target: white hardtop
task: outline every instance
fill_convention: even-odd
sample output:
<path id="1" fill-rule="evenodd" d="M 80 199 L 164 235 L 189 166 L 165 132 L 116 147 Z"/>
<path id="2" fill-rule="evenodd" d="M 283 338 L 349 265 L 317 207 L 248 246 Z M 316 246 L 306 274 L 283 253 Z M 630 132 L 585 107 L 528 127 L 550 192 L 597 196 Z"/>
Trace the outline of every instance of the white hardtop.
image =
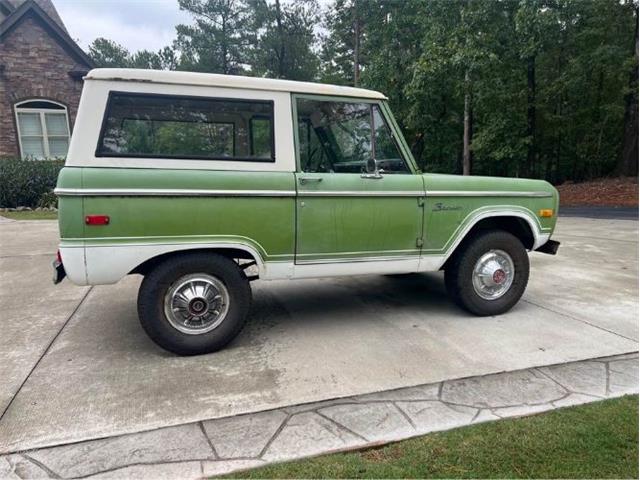
<path id="1" fill-rule="evenodd" d="M 271 91 L 281 91 L 295 93 L 340 96 L 376 99 L 387 99 L 381 92 L 357 88 L 316 83 L 253 77 L 191 72 L 156 70 L 134 69 L 99 68 L 90 70 L 84 80 L 118 81 L 186 85 L 234 88 Z"/>

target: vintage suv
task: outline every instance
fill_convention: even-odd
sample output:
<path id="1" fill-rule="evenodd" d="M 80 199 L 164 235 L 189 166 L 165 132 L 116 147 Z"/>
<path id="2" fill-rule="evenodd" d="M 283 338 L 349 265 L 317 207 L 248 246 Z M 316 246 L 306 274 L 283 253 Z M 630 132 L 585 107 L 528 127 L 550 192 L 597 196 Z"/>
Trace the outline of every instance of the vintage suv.
<path id="1" fill-rule="evenodd" d="M 196 354 L 219 350 L 241 331 L 251 305 L 250 280 L 291 279 L 369 274 L 393 274 L 444 270 L 447 290 L 458 304 L 476 315 L 497 315 L 510 309 L 524 293 L 529 274 L 528 249 L 555 254 L 559 244 L 550 239 L 557 219 L 558 193 L 550 184 L 539 180 L 453 176 L 420 172 L 381 92 L 311 83 L 210 74 L 122 69 L 95 69 L 87 74 L 68 155 L 58 180 L 60 245 L 54 271 L 56 283 L 66 275 L 77 285 L 113 284 L 129 274 L 144 275 L 138 294 L 138 312 L 143 328 L 157 344 L 177 354 Z"/>

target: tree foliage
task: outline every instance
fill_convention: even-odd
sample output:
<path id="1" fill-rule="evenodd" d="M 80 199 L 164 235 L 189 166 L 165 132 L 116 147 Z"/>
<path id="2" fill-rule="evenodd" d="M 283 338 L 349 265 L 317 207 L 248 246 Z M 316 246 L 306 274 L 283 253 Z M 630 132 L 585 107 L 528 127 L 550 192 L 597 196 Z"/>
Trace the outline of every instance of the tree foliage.
<path id="1" fill-rule="evenodd" d="M 155 53 L 144 51 L 133 54 L 114 42 L 100 38 L 90 46 L 90 53 L 99 65 L 190 70 L 307 80 L 377 89 L 387 94 L 393 111 L 421 168 L 426 171 L 463 172 L 463 158 L 473 174 L 531 176 L 556 181 L 588 179 L 614 173 L 637 174 L 638 164 L 638 0 L 334 0 L 320 13 L 317 0 L 178 0 L 181 8 L 192 14 L 193 23 L 176 27 L 177 38 L 173 45 Z"/>
<path id="2" fill-rule="evenodd" d="M 256 34 L 256 41 L 251 60 L 251 72 L 258 76 L 296 80 L 314 80 L 319 66 L 319 61 L 313 49 L 315 40 L 314 29 L 319 20 L 319 8 L 316 0 L 299 0 L 294 3 L 287 3 L 276 0 L 269 2 L 265 0 L 252 0 L 254 14 L 253 27 Z"/>
<path id="3" fill-rule="evenodd" d="M 360 61 L 361 85 L 388 93 L 394 111 L 421 167 L 428 171 L 462 172 L 465 97 L 470 100 L 472 109 L 471 144 L 474 174 L 529 176 L 545 178 L 555 182 L 597 177 L 611 173 L 623 159 L 625 123 L 637 122 L 637 3 L 629 1 L 603 0 L 434 0 L 400 2 L 380 0 L 336 0 L 327 22 L 329 41 L 323 51 L 325 80 L 335 81 L 337 75 L 353 85 L 352 66 Z M 353 25 L 354 9 L 360 8 L 362 52 L 356 60 L 353 49 L 356 33 Z M 635 138 L 635 158 L 630 173 L 637 172 L 637 132 Z"/>
<path id="4" fill-rule="evenodd" d="M 181 56 L 181 69 L 196 71 L 214 72 L 226 74 L 239 74 L 245 71 L 244 65 L 248 62 L 250 49 L 255 37 L 251 31 L 252 11 L 248 2 L 244 0 L 178 0 L 180 8 L 190 13 L 194 19 L 194 23 L 190 25 L 183 24 L 176 26 L 177 38 L 175 45 Z"/>
<path id="5" fill-rule="evenodd" d="M 153 69 L 160 69 L 173 70 L 177 68 L 178 62 L 175 50 L 170 47 L 165 47 L 157 52 L 152 52 L 148 50 L 141 50 L 132 54 L 123 46 L 111 40 L 103 38 L 97 38 L 89 47 L 89 54 L 99 67 L 112 68 L 130 68 Z"/>

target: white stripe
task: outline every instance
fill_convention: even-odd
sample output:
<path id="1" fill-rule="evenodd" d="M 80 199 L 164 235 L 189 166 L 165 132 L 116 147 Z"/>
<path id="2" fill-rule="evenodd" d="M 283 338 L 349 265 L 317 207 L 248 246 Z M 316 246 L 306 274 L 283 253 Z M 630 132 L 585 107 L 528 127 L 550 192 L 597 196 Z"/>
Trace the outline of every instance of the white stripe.
<path id="1" fill-rule="evenodd" d="M 383 256 L 361 257 L 339 258 L 322 258 L 311 260 L 296 260 L 296 264 L 306 265 L 310 264 L 314 264 L 357 263 L 361 262 L 384 261 L 400 261 L 415 260 L 419 258 L 419 255 L 415 255 L 411 256 Z"/>
<path id="2" fill-rule="evenodd" d="M 339 197 L 356 196 L 361 197 L 363 196 L 368 197 L 375 196 L 398 197 L 425 197 L 425 191 L 385 191 L 381 190 L 379 191 L 299 191 L 298 195 L 302 197 Z"/>
<path id="3" fill-rule="evenodd" d="M 379 275 L 417 272 L 419 267 L 419 256 L 409 258 L 398 258 L 391 260 L 382 260 L 355 262 L 329 263 L 313 264 L 294 264 L 291 278 L 316 278 L 360 275 L 373 274 Z M 267 263 L 267 272 L 270 267 Z"/>
<path id="4" fill-rule="evenodd" d="M 296 196 L 296 192 L 292 190 L 245 190 L 189 189 L 115 189 L 108 188 L 100 189 L 55 188 L 54 193 L 59 196 L 200 196 L 210 197 L 223 196 L 269 196 L 282 197 Z M 530 197 L 545 198 L 552 197 L 552 193 L 548 192 L 506 191 L 428 191 L 426 197 Z M 300 191 L 298 196 L 309 197 L 320 197 L 324 196 L 331 197 L 356 196 L 419 197 L 426 196 L 424 191 L 391 191 L 381 190 L 379 191 Z"/>
<path id="5" fill-rule="evenodd" d="M 548 197 L 552 197 L 552 193 L 541 191 L 446 191 L 427 191 L 427 197 L 540 197 L 544 198 Z"/>
<path id="6" fill-rule="evenodd" d="M 199 197 L 236 196 L 257 196 L 288 197 L 295 196 L 297 192 L 288 190 L 211 190 L 189 189 L 85 189 L 55 188 L 54 193 L 59 196 L 176 196 Z"/>
<path id="7" fill-rule="evenodd" d="M 360 251 L 338 252 L 327 252 L 305 253 L 297 253 L 296 256 L 301 257 L 315 256 L 319 256 L 323 255 L 329 258 L 333 256 L 342 255 L 349 255 L 370 254 L 368 255 L 379 253 L 383 254 L 402 253 L 408 253 L 420 252 L 420 249 L 405 249 L 403 250 L 384 250 L 374 251 L 370 250 L 366 251 Z"/>

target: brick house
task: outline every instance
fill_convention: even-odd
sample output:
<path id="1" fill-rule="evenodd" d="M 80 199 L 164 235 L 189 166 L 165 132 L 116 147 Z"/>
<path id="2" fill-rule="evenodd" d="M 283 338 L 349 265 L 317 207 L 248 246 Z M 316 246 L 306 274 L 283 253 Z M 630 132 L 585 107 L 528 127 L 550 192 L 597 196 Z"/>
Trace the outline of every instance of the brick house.
<path id="1" fill-rule="evenodd" d="M 94 66 L 92 61 L 73 40 L 69 35 L 51 0 L 0 0 L 0 157 L 53 158 L 66 156 L 69 138 L 77 111 L 82 85 L 82 76 Z"/>

